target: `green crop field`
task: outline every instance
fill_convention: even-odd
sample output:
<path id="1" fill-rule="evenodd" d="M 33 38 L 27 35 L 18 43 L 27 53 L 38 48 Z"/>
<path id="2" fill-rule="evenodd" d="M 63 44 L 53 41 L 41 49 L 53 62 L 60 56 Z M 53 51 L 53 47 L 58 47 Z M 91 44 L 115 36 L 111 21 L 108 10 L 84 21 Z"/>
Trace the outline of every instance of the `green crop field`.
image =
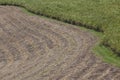
<path id="1" fill-rule="evenodd" d="M 101 42 L 102 45 L 104 45 L 109 48 L 113 50 L 116 54 L 120 55 L 120 0 L 0 0 L 0 4 L 2 4 L 7 5 L 5 4 L 21 6 L 27 9 L 29 11 L 38 14 L 53 18 L 58 20 L 73 24 L 78 25 L 79 25 L 99 31 L 104 33 L 104 37 L 102 41 Z"/>

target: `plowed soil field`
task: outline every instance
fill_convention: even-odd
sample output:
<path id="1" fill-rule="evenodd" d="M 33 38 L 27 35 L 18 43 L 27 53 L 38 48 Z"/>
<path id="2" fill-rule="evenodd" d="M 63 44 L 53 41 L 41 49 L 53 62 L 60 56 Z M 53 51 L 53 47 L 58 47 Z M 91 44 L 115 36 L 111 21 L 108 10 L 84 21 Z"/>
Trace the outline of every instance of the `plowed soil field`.
<path id="1" fill-rule="evenodd" d="M 120 80 L 120 69 L 103 62 L 91 52 L 92 47 L 94 46 L 97 41 L 97 38 L 90 33 L 72 25 L 66 24 L 64 24 L 60 22 L 47 19 L 36 16 L 32 16 L 24 13 L 20 8 L 12 6 L 0 6 L 0 80 Z"/>

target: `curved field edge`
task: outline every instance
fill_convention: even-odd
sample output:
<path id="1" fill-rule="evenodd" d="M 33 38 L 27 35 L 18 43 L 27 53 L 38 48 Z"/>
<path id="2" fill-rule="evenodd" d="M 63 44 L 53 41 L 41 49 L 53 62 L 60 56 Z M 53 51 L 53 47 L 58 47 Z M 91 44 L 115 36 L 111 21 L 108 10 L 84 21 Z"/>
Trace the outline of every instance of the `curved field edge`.
<path id="1" fill-rule="evenodd" d="M 102 58 L 103 61 L 111 64 L 115 66 L 120 67 L 120 57 L 117 56 L 119 55 L 114 54 L 114 53 L 110 48 L 106 47 L 103 45 L 101 45 L 101 41 L 100 40 L 102 40 L 104 36 L 104 34 L 100 32 L 98 32 L 94 30 L 85 28 L 86 27 L 80 26 L 75 26 L 78 27 L 83 30 L 86 31 L 88 31 L 95 36 L 99 38 L 99 40 L 96 44 L 93 48 L 92 52 L 96 54 L 95 55 L 101 58 Z M 36 14 L 30 12 L 25 8 L 21 7 L 22 11 L 28 14 L 29 15 L 37 16 L 36 15 Z M 39 16 L 37 17 L 41 17 L 46 18 L 51 20 L 52 19 L 42 16 L 37 15 Z M 63 23 L 65 24 L 64 21 Z"/>
<path id="2" fill-rule="evenodd" d="M 120 62 L 119 64 L 120 60 L 120 57 L 119 57 L 115 54 L 114 53 L 111 49 L 108 48 L 103 45 L 99 44 L 101 43 L 100 39 L 101 41 L 104 36 L 104 34 L 100 32 L 98 32 L 94 30 L 85 28 L 86 27 L 80 26 L 75 26 L 78 27 L 83 30 L 86 31 L 88 31 L 95 36 L 99 38 L 99 42 L 97 42 L 95 46 L 93 48 L 92 52 L 95 53 L 96 56 L 98 56 L 98 58 L 102 58 L 103 61 L 111 64 L 115 66 L 120 67 Z M 36 14 L 30 12 L 25 8 L 21 7 L 22 11 L 29 15 L 36 16 Z M 39 16 L 38 14 L 38 17 L 41 17 L 46 18 L 50 20 L 51 20 L 50 18 L 43 16 Z M 66 23 L 62 22 L 64 23 L 62 24 L 68 24 Z M 51 19 L 53 20 L 55 19 Z"/>
<path id="3" fill-rule="evenodd" d="M 29 11 L 36 14 L 41 15 L 52 18 L 58 20 L 68 23 L 76 25 L 83 26 L 88 28 L 93 29 L 97 31 L 100 31 L 105 33 L 105 36 L 101 44 L 103 44 L 107 47 L 111 48 L 113 51 L 119 55 L 120 53 L 120 27 L 119 22 L 120 18 L 117 16 L 120 16 L 119 11 L 119 5 L 120 1 L 118 0 L 115 1 L 111 0 L 98 1 L 94 0 L 75 0 L 76 1 L 70 0 L 63 0 L 59 1 L 55 0 L 50 0 L 52 1 L 47 0 L 41 1 L 43 0 L 35 0 L 37 1 L 31 0 L 32 1 L 28 0 L 0 0 L 0 4 L 7 5 L 12 5 L 21 6 L 25 8 Z"/>
<path id="4" fill-rule="evenodd" d="M 100 27 L 95 28 L 94 26 L 91 26 L 77 22 L 76 22 L 72 20 L 62 19 L 59 17 L 55 17 L 52 15 L 48 15 L 41 12 L 34 11 L 34 9 L 30 9 L 30 8 L 26 6 L 28 5 L 23 5 L 22 1 L 21 4 L 19 0 L 17 0 L 11 1 L 13 0 L 9 1 L 11 0 L 7 1 L 8 0 L 2 1 L 0 0 L 0 4 L 3 5 L 9 5 L 22 7 L 26 9 L 28 11 L 35 14 L 44 16 L 52 18 L 58 20 L 68 23 L 76 25 L 85 27 L 99 31 L 104 31 L 98 28 Z M 115 54 L 110 50 L 112 49 L 107 48 L 104 46 L 102 45 L 101 47 L 100 43 L 96 45 L 93 50 L 95 54 L 96 53 L 98 55 L 100 55 L 103 59 L 103 60 L 107 62 L 115 65 L 119 67 L 120 67 L 119 60 L 120 62 L 120 58 Z M 90 30 L 92 33 L 96 35 L 96 32 L 92 30 Z M 97 31 L 97 35 L 102 35 L 100 34 L 102 33 L 99 34 Z M 102 42 L 101 40 L 100 42 Z M 103 39 L 103 36 L 102 37 Z M 108 48 L 108 45 L 107 46 Z"/>

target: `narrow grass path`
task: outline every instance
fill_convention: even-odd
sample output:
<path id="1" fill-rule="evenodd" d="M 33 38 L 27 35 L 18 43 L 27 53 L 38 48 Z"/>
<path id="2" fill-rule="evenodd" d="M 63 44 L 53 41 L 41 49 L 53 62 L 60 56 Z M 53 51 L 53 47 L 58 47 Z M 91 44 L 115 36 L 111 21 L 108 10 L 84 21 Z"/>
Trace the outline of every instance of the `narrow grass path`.
<path id="1" fill-rule="evenodd" d="M 12 6 L 0 6 L 0 80 L 119 80 L 120 78 L 120 69 L 103 62 L 93 54 L 92 54 L 91 50 L 97 41 L 97 38 L 90 33 L 72 25 L 62 23 L 57 21 L 53 21 L 48 19 L 41 18 L 37 16 L 31 16 L 24 13 L 22 11 L 20 8 Z"/>

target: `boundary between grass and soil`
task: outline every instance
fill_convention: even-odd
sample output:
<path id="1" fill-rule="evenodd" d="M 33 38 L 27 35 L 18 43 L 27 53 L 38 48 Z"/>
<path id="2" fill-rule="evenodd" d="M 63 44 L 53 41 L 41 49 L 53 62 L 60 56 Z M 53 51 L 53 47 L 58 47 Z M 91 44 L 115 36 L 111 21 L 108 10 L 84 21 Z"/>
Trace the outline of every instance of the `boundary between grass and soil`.
<path id="1" fill-rule="evenodd" d="M 58 18 L 50 16 L 44 14 L 36 13 L 35 12 L 28 9 L 24 6 L 19 5 L 15 4 L 1 4 L 0 2 L 0 5 L 7 6 L 16 6 L 22 8 L 23 11 L 28 14 L 33 15 L 38 15 L 44 17 L 42 18 L 46 18 L 51 19 L 49 18 L 56 20 L 66 23 L 74 25 L 81 28 L 81 29 L 86 30 L 90 32 L 94 35 L 98 37 L 99 39 L 99 40 L 93 48 L 92 52 L 96 54 L 96 56 L 100 56 L 98 57 L 102 58 L 102 60 L 113 65 L 120 67 L 120 57 L 119 57 L 115 54 L 114 53 L 110 48 L 106 47 L 105 46 L 100 44 L 101 41 L 104 36 L 103 31 L 101 30 L 98 29 L 100 28 L 95 29 L 95 27 L 93 30 L 93 27 L 92 29 L 90 25 L 79 23 L 73 22 L 75 21 L 62 20 Z"/>

